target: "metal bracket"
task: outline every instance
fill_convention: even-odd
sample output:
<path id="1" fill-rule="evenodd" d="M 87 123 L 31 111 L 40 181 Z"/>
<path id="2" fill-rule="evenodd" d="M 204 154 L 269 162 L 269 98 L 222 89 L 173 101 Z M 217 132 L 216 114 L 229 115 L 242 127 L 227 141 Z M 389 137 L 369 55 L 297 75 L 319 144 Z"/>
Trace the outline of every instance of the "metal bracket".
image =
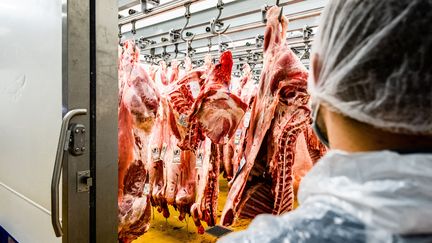
<path id="1" fill-rule="evenodd" d="M 173 43 L 177 42 L 178 39 L 180 39 L 180 29 L 171 29 L 169 32 L 170 37 L 170 41 Z"/>
<path id="2" fill-rule="evenodd" d="M 142 0 L 140 1 L 141 7 L 141 11 L 146 14 L 150 13 L 153 9 L 154 8 L 158 6 L 159 6 L 160 2 L 159 0 Z M 148 6 L 148 4 L 153 6 L 150 9 Z"/>
<path id="3" fill-rule="evenodd" d="M 74 155 L 75 156 L 79 156 L 83 154 L 85 152 L 86 148 L 86 134 L 85 136 L 86 131 L 85 126 L 81 124 L 72 124 L 70 128 L 69 146 L 68 146 L 70 154 Z"/>
<path id="4" fill-rule="evenodd" d="M 91 176 L 90 175 L 90 170 L 84 170 L 86 171 L 81 171 L 77 172 L 77 192 L 88 192 L 93 184 L 93 181 Z"/>
<path id="5" fill-rule="evenodd" d="M 261 48 L 263 46 L 264 40 L 264 35 L 257 35 L 255 39 L 256 43 L 255 42 L 256 47 Z"/>
<path id="6" fill-rule="evenodd" d="M 303 28 L 303 39 L 305 46 L 305 50 L 303 54 L 300 58 L 300 60 L 309 59 L 310 59 L 310 44 L 311 40 L 310 39 L 312 35 L 313 31 L 311 27 L 307 25 Z"/>
<path id="7" fill-rule="evenodd" d="M 136 20 L 132 20 L 134 21 L 131 21 L 132 29 L 131 27 L 131 32 L 134 36 L 135 35 L 137 31 L 136 30 Z"/>
<path id="8" fill-rule="evenodd" d="M 270 8 L 270 5 L 269 7 L 266 3 L 261 9 L 262 17 L 262 21 L 265 25 L 267 22 L 267 12 Z"/>
<path id="9" fill-rule="evenodd" d="M 223 42 L 219 44 L 219 48 L 220 52 L 223 52 L 227 50 L 229 46 L 228 43 L 223 43 Z"/>

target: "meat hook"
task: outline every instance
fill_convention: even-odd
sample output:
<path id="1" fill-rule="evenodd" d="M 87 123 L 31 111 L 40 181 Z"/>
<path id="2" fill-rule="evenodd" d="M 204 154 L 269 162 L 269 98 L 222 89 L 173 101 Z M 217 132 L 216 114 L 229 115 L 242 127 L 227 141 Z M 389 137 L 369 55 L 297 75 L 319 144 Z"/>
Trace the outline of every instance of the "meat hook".
<path id="1" fill-rule="evenodd" d="M 178 43 L 176 43 L 175 46 L 175 50 L 174 51 L 175 55 L 174 59 L 178 58 L 177 57 L 179 52 L 178 47 Z"/>
<path id="2" fill-rule="evenodd" d="M 282 22 L 283 8 L 283 7 L 282 5 L 278 19 L 280 23 L 281 22 Z M 277 0 L 276 1 L 276 6 L 280 7 L 279 6 L 279 2 L 281 1 Z"/>
<path id="3" fill-rule="evenodd" d="M 210 23 L 211 25 L 211 33 L 215 35 L 219 35 L 223 34 L 227 31 L 230 26 L 229 24 L 225 29 L 220 30 L 216 30 L 216 25 L 220 24 L 221 25 L 222 25 L 222 21 L 221 23 L 220 19 L 222 12 L 224 4 L 222 0 L 218 0 L 217 8 L 219 12 L 217 17 L 212 19 Z"/>
<path id="4" fill-rule="evenodd" d="M 261 9 L 262 17 L 262 21 L 265 25 L 267 22 L 267 18 L 266 16 L 267 12 L 270 8 L 270 6 L 266 5 L 264 5 Z M 283 10 L 283 6 L 282 6 L 279 14 L 278 19 L 280 23 L 282 22 Z M 275 6 L 278 6 L 279 8 L 279 0 L 277 1 Z"/>
<path id="5" fill-rule="evenodd" d="M 282 23 L 283 9 L 283 7 L 281 7 L 281 8 L 278 19 L 280 23 Z"/>
<path id="6" fill-rule="evenodd" d="M 132 20 L 134 21 L 131 21 L 132 29 L 131 27 L 131 32 L 134 36 L 136 33 L 136 20 Z"/>
<path id="7" fill-rule="evenodd" d="M 123 47 L 123 45 L 121 41 L 121 39 L 123 35 L 122 34 L 122 30 L 121 32 L 122 25 L 119 25 L 118 27 L 119 31 L 118 31 L 119 45 Z"/>
<path id="8" fill-rule="evenodd" d="M 313 32 L 312 28 L 307 25 L 303 28 L 303 39 L 305 46 L 305 50 L 301 57 L 300 56 L 300 60 L 309 59 L 310 57 L 310 39 Z"/>
<path id="9" fill-rule="evenodd" d="M 190 35 L 192 36 L 186 37 L 183 34 L 185 30 L 189 23 L 189 20 L 191 16 L 190 8 L 191 4 L 191 2 L 188 2 L 184 4 L 184 5 L 186 9 L 184 16 L 186 18 L 186 22 L 183 28 L 181 29 L 180 34 L 181 39 L 186 42 L 192 41 L 195 37 L 195 34 Z"/>
<path id="10" fill-rule="evenodd" d="M 208 39 L 208 44 L 207 45 L 208 49 L 208 53 L 212 52 L 211 51 L 212 45 L 212 41 L 210 36 Z"/>

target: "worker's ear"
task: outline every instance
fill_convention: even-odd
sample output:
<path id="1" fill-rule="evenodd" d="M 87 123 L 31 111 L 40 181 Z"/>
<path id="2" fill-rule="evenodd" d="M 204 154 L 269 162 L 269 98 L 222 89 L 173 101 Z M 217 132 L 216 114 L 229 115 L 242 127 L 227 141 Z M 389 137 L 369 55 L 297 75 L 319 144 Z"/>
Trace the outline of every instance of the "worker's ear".
<path id="1" fill-rule="evenodd" d="M 316 84 L 318 82 L 321 71 L 322 64 L 318 54 L 314 54 L 312 57 L 312 74 L 313 82 Z"/>

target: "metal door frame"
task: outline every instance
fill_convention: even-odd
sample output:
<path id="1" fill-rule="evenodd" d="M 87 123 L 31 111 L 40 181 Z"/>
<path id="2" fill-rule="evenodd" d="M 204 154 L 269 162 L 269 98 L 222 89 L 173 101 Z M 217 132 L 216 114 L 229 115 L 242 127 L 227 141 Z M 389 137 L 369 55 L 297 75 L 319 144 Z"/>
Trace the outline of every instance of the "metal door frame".
<path id="1" fill-rule="evenodd" d="M 62 84 L 63 96 L 63 114 L 74 109 L 87 109 L 87 115 L 73 117 L 70 123 L 76 123 L 83 124 L 86 128 L 85 136 L 87 151 L 83 155 L 75 157 L 67 153 L 63 161 L 62 180 L 62 227 L 63 231 L 62 242 L 89 242 L 90 231 L 89 214 L 90 216 L 89 203 L 90 201 L 89 192 L 77 192 L 77 172 L 89 170 L 89 166 L 90 156 L 88 151 L 92 149 L 89 145 L 90 138 L 89 134 L 90 126 L 89 112 L 90 108 L 89 100 L 90 96 L 89 89 L 90 60 L 89 21 L 89 5 L 88 1 L 73 1 L 63 0 L 62 9 L 63 32 L 62 37 L 62 70 L 63 80 Z"/>
<path id="2" fill-rule="evenodd" d="M 86 145 L 86 152 L 80 156 L 74 156 L 68 153 L 63 159 L 62 180 L 62 214 L 63 242 L 117 242 L 117 167 L 117 99 L 118 95 L 117 66 L 117 0 L 95 1 L 74 1 L 62 0 L 62 24 L 63 28 L 62 47 L 62 65 L 63 115 L 73 109 L 87 109 L 87 115 L 73 117 L 70 122 L 84 125 L 87 131 L 85 135 Z M 93 186 L 90 187 L 90 192 L 77 192 L 77 172 L 90 170 Z"/>
<path id="3" fill-rule="evenodd" d="M 91 153 L 91 165 L 92 175 L 95 179 L 97 186 L 92 188 L 91 193 L 92 208 L 91 213 L 91 242 L 105 243 L 106 242 L 117 242 L 118 210 L 117 196 L 118 192 L 118 95 L 118 68 L 117 64 L 118 54 L 118 4 L 117 0 L 105 0 L 101 1 L 91 0 L 91 4 L 90 8 L 91 14 L 91 59 L 91 83 L 91 113 L 93 118 L 91 130 L 95 139 L 93 140 Z"/>

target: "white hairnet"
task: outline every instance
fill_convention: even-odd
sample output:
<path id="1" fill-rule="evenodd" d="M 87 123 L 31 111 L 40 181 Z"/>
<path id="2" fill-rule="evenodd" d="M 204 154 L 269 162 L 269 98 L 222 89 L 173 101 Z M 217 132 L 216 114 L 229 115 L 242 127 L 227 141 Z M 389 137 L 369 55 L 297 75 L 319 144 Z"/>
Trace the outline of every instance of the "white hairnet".
<path id="1" fill-rule="evenodd" d="M 312 58 L 317 58 L 317 62 L 313 62 L 314 75 L 311 75 L 309 86 L 313 102 L 323 102 L 345 115 L 354 119 L 391 132 L 410 134 L 432 135 L 432 0 L 387 0 L 383 1 L 369 0 L 330 0 L 323 14 L 318 35 L 314 45 Z"/>

